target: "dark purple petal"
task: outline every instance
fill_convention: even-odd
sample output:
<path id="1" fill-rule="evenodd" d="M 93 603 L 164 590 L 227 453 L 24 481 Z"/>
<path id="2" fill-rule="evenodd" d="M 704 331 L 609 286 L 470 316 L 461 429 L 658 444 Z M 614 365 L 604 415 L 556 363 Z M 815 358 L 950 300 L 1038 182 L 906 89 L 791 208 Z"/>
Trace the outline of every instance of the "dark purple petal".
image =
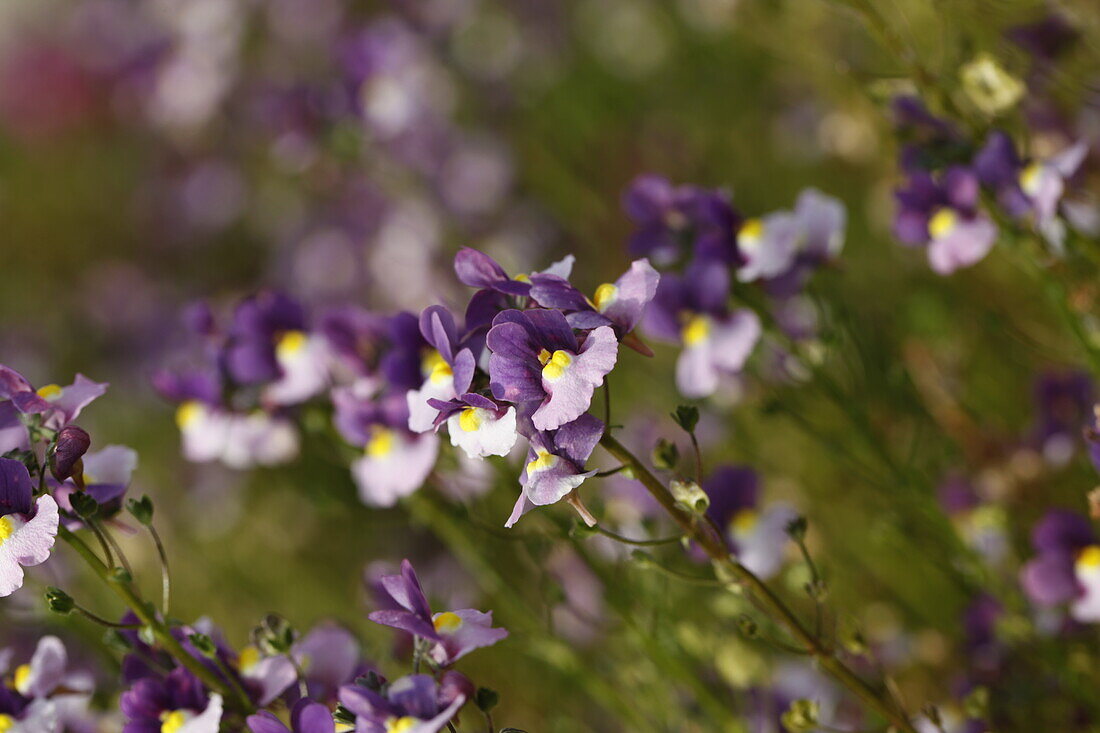
<path id="1" fill-rule="evenodd" d="M 501 281 L 510 279 L 507 274 L 499 264 L 489 256 L 477 250 L 470 248 L 463 248 L 455 255 L 454 268 L 459 281 L 468 286 L 476 288 L 492 288 Z"/>
<path id="2" fill-rule="evenodd" d="M 59 481 L 63 481 L 71 476 L 76 462 L 82 458 L 90 446 L 91 440 L 87 432 L 75 425 L 68 425 L 60 430 L 57 436 L 54 450 L 50 460 L 50 469 L 53 476 Z M 77 481 L 78 485 L 83 484 L 80 476 Z"/>
<path id="3" fill-rule="evenodd" d="M 977 205 L 980 192 L 979 180 L 971 169 L 959 166 L 952 166 L 945 174 L 943 180 L 943 188 L 948 202 L 953 208 L 966 213 L 972 213 Z"/>
<path id="4" fill-rule="evenodd" d="M 26 466 L 18 460 L 7 458 L 0 458 L 0 516 L 16 513 L 26 514 L 32 512 L 33 502 L 33 487 L 30 475 Z"/>
<path id="5" fill-rule="evenodd" d="M 560 427 L 556 432 L 553 439 L 554 448 L 551 452 L 568 457 L 579 468 L 583 468 L 587 460 L 602 436 L 605 428 L 603 422 L 587 413 L 582 415 L 575 420 Z"/>
<path id="6" fill-rule="evenodd" d="M 1089 521 L 1084 517 L 1072 511 L 1061 509 L 1055 509 L 1048 512 L 1032 531 L 1032 545 L 1041 553 L 1057 551 L 1072 553 L 1096 542 L 1096 536 Z"/>
<path id="7" fill-rule="evenodd" d="M 262 711 L 258 713 L 250 716 L 246 720 L 249 730 L 253 733 L 289 733 L 289 729 L 275 716 L 271 713 L 266 711 Z"/>
<path id="8" fill-rule="evenodd" d="M 540 274 L 531 275 L 531 288 L 530 295 L 542 308 L 554 308 L 563 310 L 576 311 L 590 310 L 591 307 L 584 295 L 565 279 L 554 275 Z"/>
<path id="9" fill-rule="evenodd" d="M 438 712 L 437 687 L 433 678 L 429 675 L 421 674 L 406 676 L 395 681 L 390 685 L 387 696 L 390 701 L 414 717 L 425 719 L 430 719 Z"/>
<path id="10" fill-rule="evenodd" d="M 984 145 L 975 156 L 973 163 L 974 170 L 981 182 L 992 188 L 998 188 L 1007 185 L 1016 185 L 1022 164 L 1011 139 L 1006 133 L 998 130 L 990 133 Z"/>
<path id="11" fill-rule="evenodd" d="M 658 175 L 648 174 L 635 178 L 623 194 L 622 204 L 627 216 L 639 224 L 657 221 L 661 220 L 674 203 L 674 188 L 668 180 Z"/>
<path id="12" fill-rule="evenodd" d="M 1041 605 L 1054 605 L 1071 600 L 1077 596 L 1080 590 L 1074 574 L 1074 556 L 1067 552 L 1056 550 L 1042 553 L 1024 566 L 1021 571 L 1021 583 L 1030 598 Z"/>
<path id="13" fill-rule="evenodd" d="M 292 720 L 294 727 L 294 733 L 335 733 L 335 724 L 332 714 L 326 706 L 308 699 L 303 699 L 296 704 L 292 712 Z"/>
<path id="14" fill-rule="evenodd" d="M 577 340 L 564 315 L 559 310 L 541 309 L 523 311 L 523 316 L 527 319 L 533 341 L 541 347 L 550 351 L 563 350 L 574 352 L 578 350 Z"/>
<path id="15" fill-rule="evenodd" d="M 707 513 L 720 528 L 724 528 L 741 510 L 756 508 L 759 498 L 759 478 L 757 472 L 746 466 L 727 466 L 718 467 L 703 483 L 702 488 L 711 500 Z"/>
<path id="16" fill-rule="evenodd" d="M 457 329 L 452 314 L 443 306 L 436 305 L 427 307 L 421 314 L 419 320 L 419 329 L 425 340 L 437 350 L 438 350 L 448 364 L 452 364 L 454 359 L 454 348 L 458 341 Z"/>

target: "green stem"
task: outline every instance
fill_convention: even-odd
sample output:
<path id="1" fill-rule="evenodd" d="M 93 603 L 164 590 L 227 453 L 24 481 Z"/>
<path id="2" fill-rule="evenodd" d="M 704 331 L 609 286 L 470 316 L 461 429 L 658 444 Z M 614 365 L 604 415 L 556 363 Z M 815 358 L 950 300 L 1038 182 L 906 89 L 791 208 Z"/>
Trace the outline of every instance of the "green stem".
<path id="1" fill-rule="evenodd" d="M 147 526 L 157 550 L 161 568 L 162 582 L 162 613 L 166 618 L 169 614 L 171 595 L 171 581 L 168 560 L 166 551 L 160 536 L 154 526 L 150 522 Z"/>
<path id="2" fill-rule="evenodd" d="M 168 653 L 197 677 L 209 689 L 220 693 L 243 713 L 251 713 L 254 708 L 249 699 L 218 678 L 213 671 L 187 652 L 165 624 L 158 619 L 147 604 L 138 596 L 129 583 L 116 582 L 109 578 L 109 569 L 84 541 L 61 525 L 58 530 L 58 536 L 73 548 L 93 571 L 108 585 L 133 612 L 144 626 L 148 626 L 155 637 Z"/>
<path id="3" fill-rule="evenodd" d="M 606 529 L 597 524 L 592 529 L 598 533 L 621 543 L 638 546 L 651 546 L 669 544 L 678 542 L 682 539 L 682 535 L 679 535 L 661 538 L 641 540 L 628 538 Z"/>
<path id="4" fill-rule="evenodd" d="M 821 668 L 856 695 L 868 706 L 905 733 L 918 733 L 906 714 L 896 706 L 886 693 L 881 693 L 856 674 L 806 628 L 798 618 L 768 586 L 753 573 L 732 558 L 724 541 L 712 524 L 698 521 L 679 507 L 668 488 L 638 459 L 611 435 L 605 433 L 600 444 L 618 460 L 630 466 L 635 476 L 679 525 L 708 555 L 722 574 L 736 580 L 755 600 L 759 608 L 785 628 L 810 655 L 814 656 Z"/>

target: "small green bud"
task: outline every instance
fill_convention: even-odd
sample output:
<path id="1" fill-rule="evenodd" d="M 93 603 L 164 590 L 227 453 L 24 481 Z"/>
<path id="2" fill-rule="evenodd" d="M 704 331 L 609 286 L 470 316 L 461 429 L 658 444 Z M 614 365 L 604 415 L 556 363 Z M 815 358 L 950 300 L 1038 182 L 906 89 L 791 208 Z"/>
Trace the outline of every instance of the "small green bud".
<path id="1" fill-rule="evenodd" d="M 479 687 L 476 691 L 474 700 L 477 707 L 484 712 L 489 712 L 498 705 L 500 698 L 499 693 L 489 688 L 483 687 Z"/>
<path id="2" fill-rule="evenodd" d="M 700 515 L 704 514 L 709 507 L 709 497 L 696 481 L 684 480 L 675 480 L 670 483 L 669 488 L 677 502 L 689 512 Z"/>
<path id="3" fill-rule="evenodd" d="M 56 587 L 51 586 L 46 589 L 44 596 L 49 610 L 60 615 L 68 615 L 75 609 L 75 601 L 64 591 Z"/>
<path id="4" fill-rule="evenodd" d="M 199 633 L 192 633 L 188 638 L 191 643 L 200 653 L 209 658 L 214 658 L 217 653 L 217 647 L 211 638 L 207 635 Z"/>
<path id="5" fill-rule="evenodd" d="M 803 516 L 798 516 L 790 521 L 786 526 L 786 533 L 796 542 L 802 542 L 805 538 L 808 527 L 808 520 Z"/>
<path id="6" fill-rule="evenodd" d="M 286 619 L 276 614 L 268 614 L 254 630 L 252 634 L 254 643 L 266 656 L 274 656 L 288 653 L 296 638 L 296 634 L 294 630 Z"/>
<path id="7" fill-rule="evenodd" d="M 784 728 L 791 733 L 807 733 L 813 730 L 818 726 L 819 706 L 816 702 L 806 699 L 799 699 L 792 702 L 789 708 L 781 717 L 781 722 Z"/>
<path id="8" fill-rule="evenodd" d="M 675 470 L 680 458 L 679 449 L 676 444 L 661 437 L 656 443 L 651 454 L 651 462 L 657 469 L 664 470 Z"/>
<path id="9" fill-rule="evenodd" d="M 745 637 L 750 639 L 757 638 L 759 634 L 759 629 L 757 623 L 750 616 L 743 614 L 737 618 L 738 628 Z"/>
<path id="10" fill-rule="evenodd" d="M 85 519 L 93 519 L 99 511 L 99 504 L 93 497 L 86 493 L 80 492 L 73 492 L 69 498 L 70 503 L 76 513 L 81 517 Z"/>
<path id="11" fill-rule="evenodd" d="M 988 717 L 990 694 L 988 688 L 982 686 L 973 688 L 963 701 L 963 706 L 968 718 L 984 719 Z"/>
<path id="12" fill-rule="evenodd" d="M 963 91 L 977 109 L 989 116 L 995 116 L 1010 109 L 1019 103 L 1026 91 L 1026 87 L 1021 81 L 1004 69 L 996 59 L 987 54 L 982 54 L 960 68 L 960 75 Z"/>
<path id="13" fill-rule="evenodd" d="M 147 495 L 143 495 L 140 499 L 129 499 L 127 503 L 127 509 L 141 525 L 149 526 L 152 522 L 154 507 L 152 501 Z"/>
<path id="14" fill-rule="evenodd" d="M 690 433 L 694 432 L 699 420 L 699 411 L 696 406 L 688 405 L 679 405 L 671 415 L 673 419 L 685 432 Z"/>
<path id="15" fill-rule="evenodd" d="M 126 584 L 132 583 L 133 579 L 131 573 L 122 567 L 115 567 L 110 570 L 108 576 L 108 580 L 115 583 Z"/>

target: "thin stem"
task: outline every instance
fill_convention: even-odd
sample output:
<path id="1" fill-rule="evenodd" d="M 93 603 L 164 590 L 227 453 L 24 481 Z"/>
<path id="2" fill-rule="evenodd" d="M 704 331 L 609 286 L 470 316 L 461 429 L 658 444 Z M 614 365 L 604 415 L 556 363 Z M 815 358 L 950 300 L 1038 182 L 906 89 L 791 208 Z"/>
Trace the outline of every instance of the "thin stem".
<path id="1" fill-rule="evenodd" d="M 669 544 L 678 542 L 682 539 L 683 535 L 678 535 L 661 538 L 641 540 L 628 538 L 606 529 L 597 524 L 592 528 L 598 533 L 621 543 L 638 546 L 651 546 Z"/>
<path id="2" fill-rule="evenodd" d="M 301 697 L 304 698 L 308 697 L 308 687 L 305 673 L 298 660 L 294 657 L 293 653 L 289 652 L 286 655 L 295 671 L 297 676 L 299 692 Z"/>
<path id="3" fill-rule="evenodd" d="M 483 714 L 486 720 L 487 733 L 495 733 L 495 728 L 492 716 L 490 711 L 483 711 Z"/>
<path id="4" fill-rule="evenodd" d="M 620 465 L 620 466 L 610 469 L 596 473 L 592 478 L 603 478 L 611 476 L 621 472 L 629 467 L 624 465 Z"/>
<path id="5" fill-rule="evenodd" d="M 122 566 L 132 577 L 133 573 L 132 568 L 120 545 L 109 530 L 97 520 L 93 520 L 98 527 L 118 558 Z"/>
<path id="6" fill-rule="evenodd" d="M 150 523 L 147 527 L 155 544 L 158 554 L 160 563 L 162 579 L 162 613 L 166 618 L 169 614 L 171 595 L 171 583 L 169 565 L 166 551 L 160 536 L 154 526 Z"/>
<path id="7" fill-rule="evenodd" d="M 694 430 L 690 430 L 689 435 L 694 453 L 695 467 L 695 480 L 697 483 L 701 483 L 703 479 L 702 460 L 701 450 Z"/>
<path id="8" fill-rule="evenodd" d="M 83 540 L 63 526 L 58 528 L 58 536 L 72 547 L 95 573 L 111 588 L 139 619 L 143 626 L 148 626 L 156 638 L 167 652 L 197 677 L 211 690 L 220 692 L 244 713 L 251 713 L 254 709 L 251 701 L 229 685 L 225 683 L 209 668 L 186 651 L 167 626 L 158 619 L 150 608 L 137 594 L 130 584 L 113 581 L 109 576 L 110 570 Z"/>
<path id="9" fill-rule="evenodd" d="M 73 610 L 82 616 L 96 623 L 106 627 L 120 629 L 137 629 L 143 626 L 140 624 L 125 624 L 110 621 L 98 615 L 79 605 L 74 605 Z"/>
<path id="10" fill-rule="evenodd" d="M 88 519 L 85 523 L 95 536 L 103 552 L 105 558 L 104 563 L 108 568 L 115 568 L 115 563 L 111 550 L 103 533 L 94 520 Z"/>
<path id="11" fill-rule="evenodd" d="M 755 600 L 758 607 L 784 627 L 818 662 L 823 669 L 855 694 L 868 706 L 905 733 L 918 733 L 906 713 L 898 708 L 888 696 L 881 693 L 860 677 L 824 646 L 820 640 L 804 627 L 799 619 L 768 586 L 749 570 L 732 558 L 724 541 L 711 523 L 697 521 L 695 517 L 678 507 L 670 491 L 645 465 L 611 435 L 605 434 L 601 439 L 601 445 L 617 459 L 630 466 L 634 475 L 681 527 L 707 554 L 721 573 L 737 581 Z"/>
<path id="12" fill-rule="evenodd" d="M 676 570 L 663 565 L 655 561 L 652 557 L 646 556 L 643 560 L 645 567 L 654 569 L 666 576 L 679 581 L 700 585 L 715 586 L 723 586 L 726 584 L 716 579 L 693 575 Z"/>

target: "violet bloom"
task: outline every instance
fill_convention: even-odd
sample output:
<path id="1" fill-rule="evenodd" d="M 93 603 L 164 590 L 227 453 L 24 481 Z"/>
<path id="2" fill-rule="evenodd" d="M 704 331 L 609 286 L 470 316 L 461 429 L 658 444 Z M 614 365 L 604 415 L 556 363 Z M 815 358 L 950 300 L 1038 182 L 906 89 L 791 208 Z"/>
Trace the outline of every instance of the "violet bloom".
<path id="1" fill-rule="evenodd" d="M 454 716 L 466 701 L 466 695 L 451 696 L 428 675 L 411 675 L 399 679 L 388 685 L 382 693 L 357 685 L 348 685 L 341 688 L 339 697 L 342 704 L 356 716 L 356 733 L 438 733 Z M 447 697 L 454 697 L 448 702 Z"/>
<path id="2" fill-rule="evenodd" d="M 613 368 L 617 360 L 618 342 L 613 329 L 607 325 L 595 328 L 582 338 L 576 336 L 561 311 L 535 309 L 527 311 L 509 310 L 498 315 L 487 337 L 487 345 L 491 352 L 489 363 L 490 386 L 494 397 L 516 403 L 538 403 L 530 419 L 537 430 L 552 430 L 576 419 L 588 410 L 595 389 L 603 384 L 604 378 Z"/>
<path id="3" fill-rule="evenodd" d="M 1088 373 L 1080 371 L 1044 372 L 1035 381 L 1033 391 L 1036 414 L 1032 440 L 1048 462 L 1057 466 L 1065 465 L 1073 456 L 1079 444 L 1081 426 L 1089 420 L 1094 399 L 1094 384 Z"/>
<path id="4" fill-rule="evenodd" d="M 185 668 L 179 666 L 163 678 L 148 677 L 137 680 L 120 698 L 120 707 L 127 720 L 122 733 L 218 733 L 222 715 L 223 699 L 218 693 L 208 693 L 197 678 Z"/>
<path id="5" fill-rule="evenodd" d="M 28 436 L 20 415 L 38 415 L 44 428 L 57 431 L 73 422 L 86 406 L 106 392 L 108 384 L 95 382 L 78 373 L 72 384 L 64 387 L 52 383 L 35 390 L 25 377 L 6 366 L 0 364 L 0 454 L 16 449 L 25 449 L 29 447 Z"/>
<path id="6" fill-rule="evenodd" d="M 602 421 L 587 413 L 553 431 L 531 431 L 521 428 L 522 432 L 529 433 L 530 446 L 525 467 L 520 476 L 522 491 L 505 526 L 510 527 L 535 506 L 549 505 L 562 499 L 595 474 L 594 470 L 585 471 L 585 464 L 601 438 L 605 427 Z M 582 518 L 591 525 L 594 521 L 582 512 Z M 521 417 L 521 423 L 529 421 Z"/>
<path id="7" fill-rule="evenodd" d="M 36 731 L 89 730 L 88 707 L 95 683 L 90 674 L 68 671 L 68 655 L 63 643 L 56 636 L 43 636 L 38 642 L 32 656 L 28 662 L 15 667 L 11 676 L 11 691 L 0 687 L 0 730 L 25 731 L 32 733 Z M 0 675 L 9 670 L 0 668 Z"/>
<path id="8" fill-rule="evenodd" d="M 449 400 L 468 391 L 473 379 L 476 366 L 472 350 L 461 346 L 459 333 L 451 313 L 443 306 L 430 306 L 423 311 L 419 319 L 419 329 L 424 339 L 431 348 L 422 358 L 423 383 L 418 389 L 410 390 L 407 394 L 409 414 L 408 426 L 413 432 L 422 433 L 432 430 L 436 421 L 437 409 L 429 404 L 429 400 Z"/>
<path id="9" fill-rule="evenodd" d="M 759 505 L 759 478 L 755 471 L 745 466 L 720 466 L 704 481 L 702 487 L 710 499 L 707 514 L 726 535 L 739 562 L 765 580 L 773 576 L 782 568 L 789 539 L 786 527 L 799 513 L 792 507 L 779 501 L 761 509 Z"/>
<path id="10" fill-rule="evenodd" d="M 1021 583 L 1031 599 L 1041 606 L 1053 606 L 1068 602 L 1070 614 L 1075 620 L 1085 623 L 1100 622 L 1100 542 L 1088 520 L 1070 511 L 1050 510 L 1034 529 L 1032 535 L 1032 544 L 1038 555 L 1026 564 L 1021 572 Z"/>
<path id="11" fill-rule="evenodd" d="M 59 520 L 58 506 L 53 497 L 47 494 L 34 499 L 31 478 L 25 464 L 13 459 L 0 458 L 0 597 L 8 596 L 22 586 L 24 576 L 23 567 L 41 564 L 49 557 L 57 533 Z"/>
<path id="12" fill-rule="evenodd" d="M 374 395 L 374 384 L 367 380 L 333 390 L 332 397 L 335 409 L 334 420 L 338 431 L 352 445 L 363 448 L 363 455 L 352 462 L 351 470 L 362 501 L 369 506 L 393 506 L 398 500 L 415 492 L 423 483 L 435 465 L 439 442 L 435 435 L 414 433 L 409 430 L 407 402 L 403 394 Z"/>
<path id="13" fill-rule="evenodd" d="M 302 699 L 297 702 L 291 712 L 291 724 L 289 728 L 272 713 L 264 710 L 245 719 L 251 733 L 335 733 L 335 723 L 332 713 L 326 706 L 308 699 Z"/>
<path id="14" fill-rule="evenodd" d="M 180 430 L 185 458 L 194 462 L 220 461 L 231 468 L 246 469 L 256 466 L 271 466 L 283 464 L 296 458 L 299 452 L 300 440 L 296 426 L 286 418 L 259 410 L 243 413 L 235 412 L 197 400 L 182 403 L 176 412 L 176 421 Z"/>
<path id="15" fill-rule="evenodd" d="M 996 191 L 999 202 L 1009 215 L 1016 217 L 1033 216 L 1037 230 L 1054 246 L 1060 246 L 1064 237 L 1064 226 L 1057 215 L 1067 180 L 1074 175 L 1084 161 L 1089 149 L 1083 140 L 1046 160 L 1036 160 L 1025 164 L 1020 158 L 1010 137 L 1001 131 L 994 131 L 975 158 L 974 168 L 983 183 Z"/>
<path id="16" fill-rule="evenodd" d="M 293 645 L 291 652 L 304 673 L 309 697 L 315 700 L 326 701 L 335 699 L 339 687 L 352 681 L 366 667 L 361 659 L 361 650 L 359 640 L 346 629 L 334 623 L 324 622 L 315 626 Z"/>
<path id="17" fill-rule="evenodd" d="M 745 222 L 738 234 L 738 246 L 745 264 L 736 272 L 741 281 L 764 279 L 767 292 L 775 298 L 792 298 L 802 290 L 808 277 L 815 269 L 837 257 L 844 244 L 847 215 L 843 202 L 809 187 L 800 193 L 793 212 L 777 212 L 766 217 Z"/>
<path id="18" fill-rule="evenodd" d="M 93 497 L 100 506 L 99 514 L 100 518 L 108 518 L 121 509 L 122 499 L 130 484 L 132 475 L 137 466 L 138 458 L 136 451 L 125 446 L 111 445 L 100 450 L 86 454 L 83 458 L 83 491 Z M 73 512 L 70 502 L 71 495 L 79 489 L 72 479 L 56 485 L 53 489 L 53 495 L 61 509 L 65 526 L 72 531 L 85 526 Z"/>
<path id="19" fill-rule="evenodd" d="M 682 395 L 693 398 L 709 396 L 717 390 L 722 376 L 740 372 L 761 336 L 761 324 L 755 313 L 745 308 L 730 312 L 727 305 L 729 290 L 729 271 L 724 267 L 698 262 L 690 266 L 683 276 L 665 275 L 660 282 L 653 302 L 646 312 L 645 330 L 655 338 L 683 345 L 676 367 L 676 383 Z"/>
<path id="20" fill-rule="evenodd" d="M 510 453 L 518 436 L 516 410 L 513 406 L 502 404 L 477 393 L 466 393 L 450 401 L 431 400 L 430 404 L 436 412 L 435 426 L 446 424 L 452 445 L 461 448 L 471 460 L 491 455 L 504 456 Z"/>
<path id="21" fill-rule="evenodd" d="M 685 249 L 690 249 L 697 257 L 726 264 L 736 264 L 739 258 L 733 238 L 740 225 L 740 216 L 732 206 L 727 195 L 719 191 L 711 191 L 692 186 L 674 186 L 665 178 L 655 175 L 642 175 L 633 181 L 623 195 L 623 208 L 637 227 L 629 242 L 629 251 L 636 256 L 648 256 L 659 265 L 667 265 L 676 261 Z"/>
<path id="22" fill-rule="evenodd" d="M 511 277 L 494 259 L 479 251 L 464 246 L 455 256 L 454 267 L 458 279 L 465 285 L 483 290 L 490 290 L 505 296 L 524 297 L 530 295 L 532 279 L 536 276 L 545 274 L 566 279 L 571 275 L 574 257 L 570 255 L 541 272 L 537 271 L 530 274 L 521 274 Z"/>
<path id="23" fill-rule="evenodd" d="M 373 622 L 399 629 L 421 638 L 435 642 L 429 653 L 435 663 L 444 667 L 450 666 L 467 653 L 479 648 L 490 646 L 507 637 L 508 633 L 505 629 L 492 627 L 492 613 L 466 609 L 433 614 L 411 563 L 407 559 L 402 562 L 400 575 L 383 575 L 379 582 L 397 608 L 372 612 L 368 617 Z"/>
<path id="24" fill-rule="evenodd" d="M 660 276 L 646 258 L 632 262 L 630 269 L 613 283 L 604 283 L 597 287 L 591 299 L 587 298 L 564 278 L 548 275 L 532 277 L 531 297 L 543 307 L 562 310 L 571 326 L 582 329 L 588 329 L 606 325 L 612 326 L 620 339 L 631 333 L 644 314 L 646 307 L 655 295 Z"/>
<path id="25" fill-rule="evenodd" d="M 906 186 L 897 190 L 895 194 L 898 204 L 894 225 L 895 236 L 905 245 L 927 246 L 930 265 L 938 274 L 945 275 L 978 262 L 990 251 L 996 239 L 998 229 L 989 218 L 979 210 L 979 183 L 977 175 L 968 168 L 953 165 L 939 179 L 923 171 L 912 171 Z"/>

